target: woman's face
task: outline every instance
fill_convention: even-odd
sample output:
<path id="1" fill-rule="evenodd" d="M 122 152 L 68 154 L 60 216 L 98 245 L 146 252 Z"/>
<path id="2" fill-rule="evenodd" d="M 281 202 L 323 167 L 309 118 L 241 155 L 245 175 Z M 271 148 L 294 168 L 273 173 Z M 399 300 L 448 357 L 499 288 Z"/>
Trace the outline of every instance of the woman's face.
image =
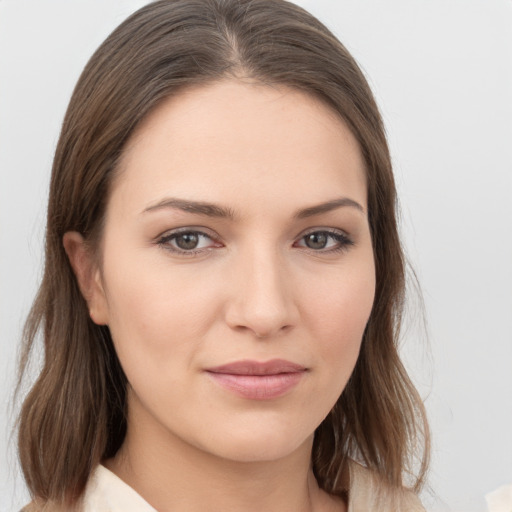
<path id="1" fill-rule="evenodd" d="M 279 459 L 310 442 L 314 431 L 341 395 L 358 357 L 362 335 L 372 307 L 375 283 L 373 255 L 367 213 L 365 170 L 357 142 L 343 122 L 318 100 L 294 90 L 228 80 L 189 90 L 163 103 L 145 120 L 128 143 L 109 201 L 101 250 L 101 267 L 95 274 L 96 287 L 89 302 L 93 319 L 109 326 L 119 359 L 128 379 L 129 429 L 134 425 L 161 446 L 182 442 L 216 456 L 243 461 Z"/>

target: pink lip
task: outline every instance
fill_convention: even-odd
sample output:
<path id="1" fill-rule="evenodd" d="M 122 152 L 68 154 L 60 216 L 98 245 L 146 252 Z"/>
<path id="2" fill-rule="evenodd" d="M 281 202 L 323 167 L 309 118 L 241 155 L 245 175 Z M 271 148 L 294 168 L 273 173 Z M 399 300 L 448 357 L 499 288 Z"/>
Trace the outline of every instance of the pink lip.
<path id="1" fill-rule="evenodd" d="M 282 396 L 297 385 L 307 370 L 304 366 L 281 359 L 277 359 L 265 362 L 245 360 L 207 369 L 206 371 L 212 379 L 226 389 L 245 398 L 256 400 L 268 400 Z"/>

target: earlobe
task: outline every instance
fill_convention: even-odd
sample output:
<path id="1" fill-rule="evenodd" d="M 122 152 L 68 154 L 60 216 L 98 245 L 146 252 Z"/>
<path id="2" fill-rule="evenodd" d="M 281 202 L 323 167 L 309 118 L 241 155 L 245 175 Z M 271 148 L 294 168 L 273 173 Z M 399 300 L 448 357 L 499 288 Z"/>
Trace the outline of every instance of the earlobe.
<path id="1" fill-rule="evenodd" d="M 108 325 L 108 309 L 102 281 L 100 271 L 94 258 L 83 237 L 79 232 L 72 232 L 66 232 L 63 237 L 63 245 L 78 283 L 81 292 L 88 305 L 90 317 L 98 325 Z"/>

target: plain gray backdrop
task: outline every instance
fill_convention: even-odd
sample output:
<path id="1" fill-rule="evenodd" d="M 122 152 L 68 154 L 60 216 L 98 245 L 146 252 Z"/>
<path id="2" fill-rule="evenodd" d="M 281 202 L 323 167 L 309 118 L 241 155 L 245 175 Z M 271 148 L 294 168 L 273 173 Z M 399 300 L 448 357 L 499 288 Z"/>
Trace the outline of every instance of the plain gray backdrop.
<path id="1" fill-rule="evenodd" d="M 330 27 L 360 63 L 374 91 L 386 123 L 401 200 L 403 236 L 411 262 L 418 275 L 424 293 L 429 339 L 422 335 L 420 310 L 414 305 L 408 310 L 410 328 L 404 337 L 404 356 L 412 375 L 426 401 L 433 432 L 433 455 L 430 488 L 423 497 L 429 511 L 484 512 L 484 494 L 512 480 L 512 0 L 297 0 Z M 27 497 L 18 469 L 11 433 L 14 417 L 9 406 L 14 383 L 16 353 L 23 321 L 35 293 L 41 272 L 45 205 L 51 162 L 65 108 L 78 75 L 93 51 L 116 25 L 146 1 L 127 0 L 0 0 L 0 399 L 0 511 L 18 510 Z"/>

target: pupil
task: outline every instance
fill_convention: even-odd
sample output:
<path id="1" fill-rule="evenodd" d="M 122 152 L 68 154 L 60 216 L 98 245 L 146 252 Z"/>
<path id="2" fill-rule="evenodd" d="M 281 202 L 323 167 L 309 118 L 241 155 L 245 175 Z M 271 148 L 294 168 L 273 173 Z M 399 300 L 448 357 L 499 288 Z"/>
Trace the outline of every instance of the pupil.
<path id="1" fill-rule="evenodd" d="M 324 249 L 327 244 L 328 238 L 326 233 L 320 233 L 313 233 L 306 236 L 306 244 L 309 248 L 316 249 Z"/>
<path id="2" fill-rule="evenodd" d="M 187 233 L 179 235 L 176 239 L 176 244 L 180 249 L 189 250 L 196 248 L 198 244 L 199 238 L 197 234 L 193 233 Z"/>

